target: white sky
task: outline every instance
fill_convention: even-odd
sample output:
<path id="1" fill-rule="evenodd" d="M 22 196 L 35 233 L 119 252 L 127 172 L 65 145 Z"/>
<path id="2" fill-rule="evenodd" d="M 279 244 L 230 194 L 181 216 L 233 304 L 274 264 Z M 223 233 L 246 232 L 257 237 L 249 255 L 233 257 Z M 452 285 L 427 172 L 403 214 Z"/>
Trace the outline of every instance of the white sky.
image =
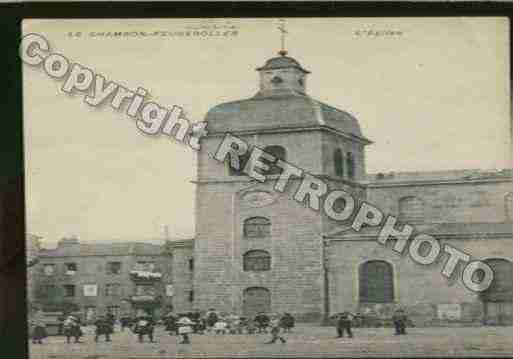
<path id="1" fill-rule="evenodd" d="M 312 97 L 349 112 L 359 119 L 364 135 L 375 142 L 367 151 L 367 172 L 511 167 L 508 21 L 504 18 L 412 18 L 380 19 L 335 18 L 331 19 L 287 19 L 289 54 L 312 72 L 308 80 L 308 92 Z M 194 187 L 189 181 L 195 177 L 194 151 L 169 139 L 143 136 L 127 116 L 108 107 L 92 108 L 83 102 L 83 95 L 68 96 L 61 91 L 62 82 L 50 79 L 41 68 L 24 67 L 24 109 L 27 185 L 27 230 L 51 241 L 74 233 L 85 241 L 116 238 L 132 240 L 163 236 L 163 225 L 168 224 L 171 236 L 188 237 L 194 234 Z M 213 22 L 194 19 L 119 20 L 29 20 L 24 22 L 24 31 L 40 33 L 48 39 L 53 50 L 131 89 L 146 88 L 157 102 L 165 106 L 180 105 L 193 120 L 202 120 L 208 109 L 221 102 L 251 97 L 257 91 L 258 79 L 256 68 L 275 55 L 280 42 L 276 19 L 230 20 L 238 29 L 238 35 L 230 37 L 181 37 L 113 38 L 87 36 L 92 31 L 184 31 L 187 25 L 198 25 Z M 401 30 L 403 36 L 381 37 L 354 36 L 356 30 Z M 82 38 L 67 37 L 69 31 L 82 31 Z M 223 25 L 225 20 L 216 20 L 214 24 Z"/>

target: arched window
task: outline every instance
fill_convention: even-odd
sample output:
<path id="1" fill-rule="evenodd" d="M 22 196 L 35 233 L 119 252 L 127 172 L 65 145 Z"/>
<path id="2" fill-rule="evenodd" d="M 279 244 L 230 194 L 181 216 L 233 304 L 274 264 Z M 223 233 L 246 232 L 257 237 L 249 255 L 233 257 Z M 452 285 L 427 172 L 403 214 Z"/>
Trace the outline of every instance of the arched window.
<path id="1" fill-rule="evenodd" d="M 241 156 L 237 156 L 238 158 L 238 162 L 240 167 L 239 169 L 235 169 L 235 168 L 231 166 L 231 157 L 233 154 L 231 151 L 228 155 L 228 159 L 226 162 L 228 167 L 229 175 L 232 176 L 242 176 L 246 175 L 243 171 L 244 168 L 250 156 L 250 151 L 248 148 L 248 150 L 245 154 Z"/>
<path id="2" fill-rule="evenodd" d="M 343 153 L 341 149 L 336 149 L 334 152 L 334 159 L 335 175 L 341 177 L 345 176 L 344 175 L 344 160 Z"/>
<path id="3" fill-rule="evenodd" d="M 424 205 L 423 201 L 418 198 L 413 196 L 404 197 L 399 200 L 399 220 L 403 222 L 417 223 L 423 221 L 424 213 Z"/>
<path id="4" fill-rule="evenodd" d="M 490 266 L 494 274 L 493 280 L 488 288 L 480 294 L 481 299 L 486 302 L 509 302 L 513 301 L 513 281 L 510 279 L 513 278 L 513 263 L 505 259 L 495 258 L 483 260 L 484 262 Z"/>
<path id="5" fill-rule="evenodd" d="M 505 209 L 506 219 L 510 221 L 513 221 L 513 192 L 509 192 L 511 193 L 506 194 L 505 199 Z"/>
<path id="6" fill-rule="evenodd" d="M 271 264 L 271 255 L 267 251 L 261 250 L 253 250 L 245 253 L 243 257 L 243 271 L 265 271 L 270 270 Z"/>
<path id="7" fill-rule="evenodd" d="M 361 265 L 359 275 L 359 301 L 362 303 L 389 303 L 394 301 L 393 267 L 388 262 L 376 260 L 366 262 Z"/>
<path id="8" fill-rule="evenodd" d="M 347 171 L 347 175 L 349 179 L 354 179 L 355 175 L 355 164 L 354 157 L 353 153 L 349 152 L 346 155 Z"/>
<path id="9" fill-rule="evenodd" d="M 271 227 L 271 223 L 269 219 L 262 217 L 253 217 L 245 220 L 243 226 L 244 236 L 248 238 L 255 238 L 266 237 L 270 236 Z"/>
<path id="10" fill-rule="evenodd" d="M 280 159 L 284 161 L 286 160 L 286 151 L 284 147 L 277 145 L 273 145 L 269 146 L 266 146 L 263 150 L 278 159 Z M 267 175 L 274 175 L 279 174 L 282 172 L 282 168 L 274 164 L 270 165 L 270 169 L 264 173 L 262 174 Z"/>

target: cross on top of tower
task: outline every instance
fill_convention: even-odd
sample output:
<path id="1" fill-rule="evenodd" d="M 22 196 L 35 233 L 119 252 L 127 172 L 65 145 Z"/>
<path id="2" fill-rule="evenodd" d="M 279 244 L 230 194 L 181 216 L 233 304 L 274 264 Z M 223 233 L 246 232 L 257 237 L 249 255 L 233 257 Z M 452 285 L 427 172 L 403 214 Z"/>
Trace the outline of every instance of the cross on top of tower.
<path id="1" fill-rule="evenodd" d="M 277 53 L 282 56 L 286 56 L 287 55 L 287 51 L 285 49 L 285 34 L 287 34 L 288 33 L 285 28 L 285 24 L 282 19 L 282 23 L 278 26 L 279 31 L 280 29 L 281 37 L 281 50 Z"/>

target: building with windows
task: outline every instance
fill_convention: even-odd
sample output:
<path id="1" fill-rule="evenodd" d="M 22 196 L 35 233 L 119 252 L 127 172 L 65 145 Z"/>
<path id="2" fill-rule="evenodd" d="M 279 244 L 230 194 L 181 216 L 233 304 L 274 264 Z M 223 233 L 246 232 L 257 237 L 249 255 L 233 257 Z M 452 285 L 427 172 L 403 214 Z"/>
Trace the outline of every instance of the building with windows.
<path id="1" fill-rule="evenodd" d="M 469 170 L 367 174 L 365 147 L 373 143 L 362 134 L 358 120 L 347 112 L 316 100 L 307 94 L 307 77 L 310 73 L 298 61 L 282 52 L 257 69 L 260 77 L 260 89 L 252 98 L 215 105 L 206 115 L 208 135 L 202 138 L 202 149 L 197 156 L 196 203 L 196 234 L 195 239 L 169 242 L 164 252 L 161 246 L 141 243 L 86 244 L 74 239 L 63 239 L 55 249 L 40 251 L 38 267 L 40 278 L 35 294 L 39 303 L 73 302 L 89 320 L 98 312 L 133 313 L 144 310 L 158 310 L 172 305 L 176 311 L 217 309 L 252 316 L 258 312 L 290 312 L 300 321 L 319 321 L 333 313 L 349 310 L 387 319 L 398 306 L 405 308 L 416 325 L 472 324 L 485 322 L 495 324 L 513 323 L 513 170 L 491 171 Z M 342 189 L 361 201 L 365 201 L 398 218 L 399 224 L 414 224 L 415 231 L 432 235 L 441 245 L 448 244 L 472 255 L 473 259 L 485 260 L 495 270 L 495 280 L 486 292 L 478 294 L 466 289 L 461 280 L 461 264 L 450 279 L 441 275 L 442 263 L 447 257 L 430 266 L 418 264 L 405 255 L 401 256 L 392 250 L 393 240 L 385 246 L 377 242 L 379 228 L 367 227 L 357 232 L 350 228 L 351 219 L 342 223 L 293 199 L 303 179 L 292 175 L 283 193 L 273 190 L 283 169 L 272 164 L 265 172 L 268 181 L 261 183 L 228 165 L 211 159 L 227 132 L 231 133 L 247 142 L 320 178 L 332 189 Z M 345 203 L 341 200 L 333 205 L 335 211 L 343 210 Z M 244 166 L 250 156 L 244 154 L 239 159 Z"/>
<path id="2" fill-rule="evenodd" d="M 173 255 L 164 250 L 164 245 L 134 242 L 100 242 L 82 243 L 76 238 L 61 239 L 55 249 L 39 248 L 38 262 L 31 270 L 38 279 L 28 285 L 34 293 L 31 300 L 33 304 L 48 311 L 61 311 L 67 309 L 82 312 L 84 320 L 90 322 L 99 315 L 111 313 L 118 317 L 125 315 L 137 315 L 143 313 L 151 313 L 157 316 L 174 307 L 182 311 L 192 309 L 192 286 L 190 282 L 192 257 L 189 242 L 173 241 L 172 245 L 180 255 L 178 260 L 174 260 Z M 180 273 L 180 280 L 174 280 L 172 273 Z"/>
<path id="3" fill-rule="evenodd" d="M 310 72 L 294 59 L 283 52 L 257 69 L 260 77 L 260 89 L 252 98 L 215 105 L 206 116 L 209 133 L 202 140 L 202 150 L 198 154 L 196 210 L 196 236 L 193 242 L 194 267 L 193 280 L 195 309 L 215 308 L 250 315 L 260 312 L 290 312 L 300 320 L 317 321 L 330 314 L 344 310 L 366 313 L 385 319 L 398 306 L 405 308 L 417 325 L 439 325 L 451 323 L 513 323 L 513 283 L 511 279 L 513 252 L 513 170 L 489 171 L 470 170 L 367 174 L 365 163 L 365 147 L 372 142 L 362 134 L 358 120 L 347 112 L 316 100 L 307 94 L 306 80 Z M 486 260 L 496 272 L 494 283 L 485 293 L 477 294 L 466 289 L 460 280 L 461 268 L 450 278 L 442 277 L 440 263 L 426 266 L 415 263 L 407 256 L 400 256 L 391 249 L 393 243 L 383 246 L 377 242 L 378 229 L 370 227 L 354 232 L 347 222 L 337 222 L 293 199 L 302 179 L 292 176 L 284 193 L 273 190 L 282 169 L 272 165 L 266 173 L 268 181 L 261 183 L 230 167 L 227 160 L 223 165 L 211 158 L 228 132 L 324 180 L 331 189 L 342 189 L 398 218 L 400 223 L 414 224 L 416 230 L 433 235 L 441 244 L 448 243 L 472 255 L 474 259 Z M 246 154 L 240 158 L 243 165 L 249 159 Z"/>
<path id="4" fill-rule="evenodd" d="M 42 237 L 35 235 L 36 234 L 27 233 L 26 238 L 26 252 L 27 274 L 27 301 L 29 304 L 28 308 L 30 313 L 30 304 L 34 302 L 34 291 L 35 285 L 38 281 L 38 278 L 40 274 L 39 271 L 34 269 L 39 261 L 39 254 L 41 247 L 41 242 Z"/>

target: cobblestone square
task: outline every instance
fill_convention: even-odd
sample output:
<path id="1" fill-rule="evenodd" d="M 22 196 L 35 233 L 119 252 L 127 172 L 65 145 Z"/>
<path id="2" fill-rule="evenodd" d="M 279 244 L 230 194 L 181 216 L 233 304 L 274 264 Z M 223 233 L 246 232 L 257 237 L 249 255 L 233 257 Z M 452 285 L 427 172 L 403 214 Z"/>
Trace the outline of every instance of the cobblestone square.
<path id="1" fill-rule="evenodd" d="M 263 344 L 269 340 L 270 334 L 242 335 L 192 335 L 191 345 L 179 345 L 177 337 L 171 336 L 160 327 L 156 331 L 156 343 L 138 343 L 135 335 L 129 331 L 114 333 L 111 343 L 104 343 L 102 337 L 99 343 L 94 343 L 92 328 L 86 328 L 82 343 L 65 345 L 65 337 L 51 337 L 46 339 L 43 345 L 30 344 L 31 359 L 95 359 L 114 358 L 119 359 L 211 357 L 351 357 L 448 356 L 460 357 L 503 356 L 513 357 L 513 327 L 436 328 L 410 328 L 407 336 L 394 336 L 392 328 L 355 328 L 355 338 L 335 339 L 335 328 L 327 327 L 299 326 L 291 334 L 285 334 L 288 343 Z"/>

